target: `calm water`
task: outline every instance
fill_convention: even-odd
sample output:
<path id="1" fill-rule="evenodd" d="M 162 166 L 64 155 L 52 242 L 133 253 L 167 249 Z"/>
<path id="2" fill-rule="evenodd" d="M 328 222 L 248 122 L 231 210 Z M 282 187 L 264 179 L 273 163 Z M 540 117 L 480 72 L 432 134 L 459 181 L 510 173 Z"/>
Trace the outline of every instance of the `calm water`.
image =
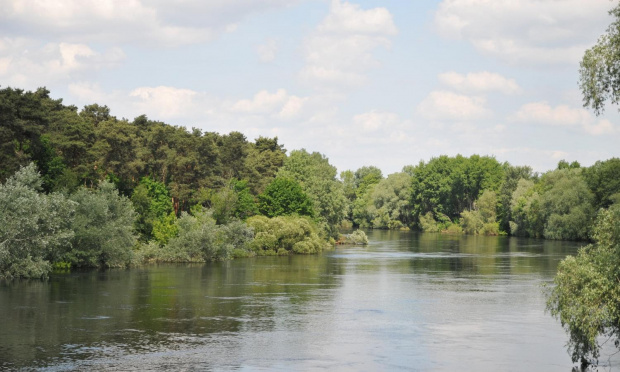
<path id="1" fill-rule="evenodd" d="M 494 237 L 470 237 L 378 231 L 368 233 L 372 243 L 366 247 L 341 247 L 317 256 L 265 257 L 202 265 L 162 265 L 138 269 L 56 275 L 44 282 L 25 281 L 0 284 L 0 369 L 16 369 L 53 371 L 76 370 L 214 370 L 218 371 L 295 370 L 379 371 L 390 370 L 455 371 L 571 371 L 572 364 L 564 346 L 567 339 L 559 324 L 546 313 L 541 285 L 550 281 L 561 258 L 576 252 L 577 243 Z"/>

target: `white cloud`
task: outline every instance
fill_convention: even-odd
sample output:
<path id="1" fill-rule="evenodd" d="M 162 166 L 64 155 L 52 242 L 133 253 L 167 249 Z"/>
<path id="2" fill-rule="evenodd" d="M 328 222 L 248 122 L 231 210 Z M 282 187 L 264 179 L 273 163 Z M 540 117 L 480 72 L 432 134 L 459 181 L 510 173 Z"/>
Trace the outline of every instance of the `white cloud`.
<path id="1" fill-rule="evenodd" d="M 377 8 L 366 10 L 362 10 L 359 5 L 345 2 L 341 4 L 340 0 L 332 0 L 331 8 L 329 14 L 317 28 L 319 32 L 326 33 L 357 34 L 380 35 L 393 35 L 397 34 L 397 30 L 393 22 L 391 13 L 385 8 Z"/>
<path id="2" fill-rule="evenodd" d="M 64 43 L 49 43 L 43 44 L 29 39 L 19 38 L 12 39 L 3 37 L 0 41 L 0 77 L 5 84 L 13 84 L 25 88 L 32 88 L 57 82 L 63 82 L 78 79 L 97 70 L 116 67 L 125 59 L 125 55 L 120 48 L 110 48 L 102 52 L 94 50 L 85 44 Z"/>
<path id="3" fill-rule="evenodd" d="M 474 73 L 469 73 L 465 75 L 450 71 L 439 75 L 440 82 L 447 86 L 459 91 L 469 93 L 500 92 L 506 94 L 517 94 L 521 92 L 521 89 L 514 79 L 509 79 L 497 73 L 491 73 L 486 71 Z"/>
<path id="4" fill-rule="evenodd" d="M 206 123 L 213 127 L 208 130 L 238 130 L 261 129 L 267 132 L 272 131 L 279 125 L 295 122 L 311 121 L 314 116 L 319 115 L 333 98 L 317 97 L 301 97 L 289 94 L 285 89 L 279 89 L 274 92 L 263 90 L 256 93 L 252 98 L 235 100 L 216 97 L 206 92 L 168 86 L 146 87 L 139 87 L 129 92 L 120 92 L 104 93 L 99 85 L 86 82 L 82 82 L 69 85 L 69 92 L 80 99 L 81 103 L 104 102 L 119 110 L 122 116 L 133 117 L 143 114 L 162 120 L 171 121 L 173 125 L 182 123 L 194 125 Z"/>
<path id="5" fill-rule="evenodd" d="M 372 111 L 354 116 L 353 121 L 356 127 L 365 132 L 374 132 L 381 130 L 382 132 L 391 130 L 400 125 L 402 121 L 398 115 L 390 112 L 379 112 L 374 110 Z"/>
<path id="6" fill-rule="evenodd" d="M 525 123 L 533 123 L 556 126 L 579 127 L 585 132 L 592 135 L 599 135 L 613 133 L 617 130 L 610 121 L 606 119 L 601 119 L 597 121 L 589 112 L 581 108 L 575 108 L 565 105 L 559 105 L 555 107 L 551 107 L 547 102 L 536 102 L 523 105 L 510 119 L 513 121 Z"/>
<path id="7" fill-rule="evenodd" d="M 330 8 L 330 12 L 312 35 L 305 40 L 303 47 L 306 63 L 300 74 L 302 79 L 317 87 L 351 87 L 363 85 L 366 80 L 365 72 L 369 69 L 379 66 L 379 62 L 373 57 L 373 51 L 379 47 L 389 48 L 391 43 L 388 37 L 397 34 L 396 27 L 388 10 L 384 8 L 377 8 L 366 10 L 360 9 L 359 5 L 333 0 Z"/>
<path id="8" fill-rule="evenodd" d="M 258 45 L 256 50 L 260 60 L 263 62 L 271 62 L 275 60 L 278 49 L 277 42 L 273 39 L 268 39 L 264 44 Z"/>
<path id="9" fill-rule="evenodd" d="M 486 100 L 482 97 L 462 95 L 447 91 L 433 91 L 418 105 L 417 109 L 418 113 L 427 118 L 433 120 L 469 121 L 487 117 L 491 115 L 491 111 L 485 107 Z"/>
<path id="10" fill-rule="evenodd" d="M 265 90 L 256 93 L 252 99 L 244 99 L 236 102 L 229 106 L 231 111 L 240 113 L 269 115 L 283 119 L 291 119 L 295 117 L 300 113 L 308 99 L 290 95 L 283 89 L 279 89 L 274 93 L 270 93 Z"/>
<path id="11" fill-rule="evenodd" d="M 195 111 L 198 105 L 194 100 L 200 96 L 197 92 L 187 89 L 182 89 L 165 86 L 160 86 L 156 87 L 141 87 L 132 91 L 128 96 L 137 98 L 137 107 L 142 112 L 156 113 L 163 118 L 171 118 L 186 115 L 191 111 Z"/>
<path id="12" fill-rule="evenodd" d="M 584 50 L 594 42 L 610 22 L 607 12 L 613 5 L 609 0 L 524 0 L 520 1 L 506 0 L 443 0 L 439 6 L 435 16 L 435 24 L 439 32 L 445 37 L 468 41 L 479 51 L 513 64 L 553 64 L 574 63 L 580 59 Z"/>
<path id="13" fill-rule="evenodd" d="M 264 11 L 268 9 L 288 6 L 296 2 L 287 0 L 214 0 L 206 1 L 194 0 L 176 1 L 156 0 L 152 1 L 138 0 L 60 0 L 50 1 L 28 0 L 0 0 L 0 31 L 6 35 L 17 35 L 76 43 L 85 43 L 100 42 L 104 43 L 133 42 L 149 43 L 155 45 L 173 46 L 204 42 L 212 39 L 221 33 L 234 31 L 239 21 L 251 14 Z"/>

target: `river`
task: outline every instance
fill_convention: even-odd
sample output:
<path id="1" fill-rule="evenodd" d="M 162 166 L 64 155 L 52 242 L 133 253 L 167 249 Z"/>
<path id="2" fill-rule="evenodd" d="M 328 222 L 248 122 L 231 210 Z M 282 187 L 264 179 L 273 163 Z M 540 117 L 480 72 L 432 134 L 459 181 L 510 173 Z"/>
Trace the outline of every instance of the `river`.
<path id="1" fill-rule="evenodd" d="M 497 237 L 456 236 L 390 231 L 370 231 L 368 246 L 339 247 L 316 256 L 261 257 L 200 265 L 156 265 L 136 269 L 75 272 L 53 275 L 48 281 L 17 281 L 0 283 L 0 369 L 56 371 L 90 370 L 113 371 L 149 370 L 282 371 L 389 371 L 393 370 L 454 371 L 570 371 L 573 366 L 564 346 L 568 338 L 558 322 L 545 313 L 544 283 L 550 283 L 561 259 L 575 253 L 580 243 Z"/>

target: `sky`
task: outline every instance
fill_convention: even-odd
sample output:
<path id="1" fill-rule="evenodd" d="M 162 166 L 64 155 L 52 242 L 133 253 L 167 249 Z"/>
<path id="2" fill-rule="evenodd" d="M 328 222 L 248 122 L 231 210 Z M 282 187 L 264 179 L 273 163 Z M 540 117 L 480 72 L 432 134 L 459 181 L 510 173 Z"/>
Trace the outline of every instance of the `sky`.
<path id="1" fill-rule="evenodd" d="M 224 133 L 240 131 L 249 139 L 277 136 L 287 150 L 302 149 L 321 152 L 341 171 L 374 164 L 386 175 L 441 155 L 488 155 L 515 165 L 529 165 L 540 172 L 555 168 L 559 160 L 578 161 L 584 166 L 619 155 L 620 119 L 617 106 L 609 106 L 600 117 L 583 107 L 578 82 L 579 61 L 613 20 L 607 13 L 616 3 L 609 0 L 356 0 L 52 0 L 0 0 L 0 86 L 31 90 L 45 86 L 53 96 L 78 107 L 94 103 L 109 106 L 113 115 L 131 120 L 140 115 L 174 125 Z"/>

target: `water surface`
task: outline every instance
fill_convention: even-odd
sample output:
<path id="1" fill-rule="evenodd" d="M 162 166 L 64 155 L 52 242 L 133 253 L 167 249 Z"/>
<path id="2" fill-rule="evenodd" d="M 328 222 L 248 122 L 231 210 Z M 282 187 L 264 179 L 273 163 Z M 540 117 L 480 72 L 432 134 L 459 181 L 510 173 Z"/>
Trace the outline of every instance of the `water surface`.
<path id="1" fill-rule="evenodd" d="M 0 284 L 0 368 L 51 371 L 80 370 L 214 370 L 218 371 L 297 370 L 373 371 L 378 370 L 465 371 L 570 371 L 573 366 L 564 346 L 567 339 L 559 324 L 546 313 L 541 284 L 550 282 L 561 259 L 576 252 L 578 243 L 497 237 L 452 236 L 382 231 L 371 231 L 369 246 L 340 247 L 316 256 L 262 257 L 201 265 L 158 265 L 139 269 L 80 272 L 53 275 L 48 281 L 19 281 Z"/>

